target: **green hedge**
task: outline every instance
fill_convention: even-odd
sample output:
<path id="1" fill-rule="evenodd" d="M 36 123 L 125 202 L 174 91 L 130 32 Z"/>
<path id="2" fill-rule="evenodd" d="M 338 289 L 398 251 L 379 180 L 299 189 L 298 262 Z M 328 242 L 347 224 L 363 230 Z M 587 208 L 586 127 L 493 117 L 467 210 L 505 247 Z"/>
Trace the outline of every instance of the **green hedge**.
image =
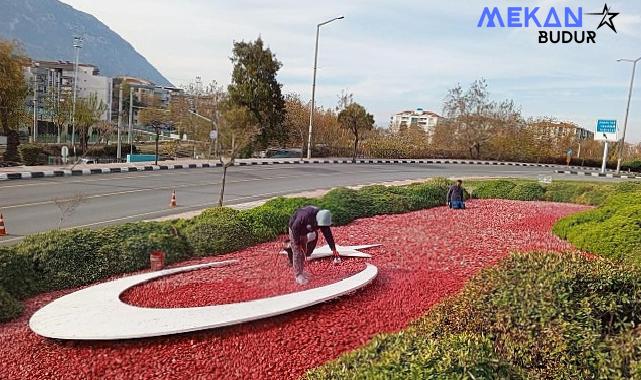
<path id="1" fill-rule="evenodd" d="M 611 258 L 641 264 L 641 191 L 616 193 L 610 197 L 598 208 L 564 218 L 556 223 L 553 230 L 560 238 L 568 240 L 578 248 Z M 631 189 L 622 186 L 624 192 Z"/>
<path id="2" fill-rule="evenodd" d="M 506 180 L 498 180 L 496 181 L 484 182 L 474 189 L 472 194 L 472 198 L 483 199 L 507 198 L 512 190 L 516 187 L 516 183 Z"/>
<path id="3" fill-rule="evenodd" d="M 86 229 L 56 230 L 29 236 L 17 246 L 0 250 L 0 285 L 16 297 L 21 299 L 38 293 L 88 284 L 111 275 L 139 270 L 149 266 L 149 254 L 152 250 L 161 249 L 167 252 L 167 262 L 171 263 L 187 259 L 190 255 L 190 250 L 186 240 L 170 223 L 133 223 L 93 230 Z"/>
<path id="4" fill-rule="evenodd" d="M 635 328 L 641 320 L 641 270 L 603 260 L 593 260 L 580 255 L 531 253 L 513 255 L 495 267 L 484 270 L 469 282 L 461 293 L 436 306 L 410 328 L 397 334 L 379 336 L 366 346 L 307 374 L 308 379 L 457 379 L 492 378 L 531 379 L 636 378 L 641 376 L 641 337 Z"/>
<path id="5" fill-rule="evenodd" d="M 196 255 L 203 256 L 211 255 L 213 253 L 220 254 L 230 252 L 250 245 L 256 241 L 255 237 L 249 232 L 251 231 L 250 224 L 244 219 L 239 217 L 240 212 L 236 210 L 227 208 L 217 208 L 207 210 L 193 219 L 192 223 L 185 229 L 186 236 Z"/>
<path id="6" fill-rule="evenodd" d="M 0 286 L 0 323 L 8 321 L 19 316 L 23 309 L 21 303 L 9 293 L 4 289 Z"/>
<path id="7" fill-rule="evenodd" d="M 548 185 L 544 185 L 531 181 L 494 180 L 496 181 L 470 181 L 470 187 L 472 190 L 471 198 L 482 199 L 507 199 L 527 201 L 544 201 L 581 204 L 590 205 L 598 205 L 602 203 L 613 193 L 620 192 L 619 187 L 631 186 L 635 188 L 636 185 L 631 185 L 628 183 L 622 183 L 617 185 L 575 182 L 556 182 Z"/>

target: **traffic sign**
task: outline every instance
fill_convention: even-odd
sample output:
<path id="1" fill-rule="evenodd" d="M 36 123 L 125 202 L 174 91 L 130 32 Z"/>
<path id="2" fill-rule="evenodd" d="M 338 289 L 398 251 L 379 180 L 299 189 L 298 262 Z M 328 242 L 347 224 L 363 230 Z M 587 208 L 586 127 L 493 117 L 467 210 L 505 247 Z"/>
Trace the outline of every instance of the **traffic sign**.
<path id="1" fill-rule="evenodd" d="M 617 120 L 598 119 L 595 134 L 595 140 L 606 141 L 617 141 Z"/>
<path id="2" fill-rule="evenodd" d="M 210 135 L 209 135 L 211 140 L 217 140 L 218 132 L 216 129 L 210 131 Z"/>

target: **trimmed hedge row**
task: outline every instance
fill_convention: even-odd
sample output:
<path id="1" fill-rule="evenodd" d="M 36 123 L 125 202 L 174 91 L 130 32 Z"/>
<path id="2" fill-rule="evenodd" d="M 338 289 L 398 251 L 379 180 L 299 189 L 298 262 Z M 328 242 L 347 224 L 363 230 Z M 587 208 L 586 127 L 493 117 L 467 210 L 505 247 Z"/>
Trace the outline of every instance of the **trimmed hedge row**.
<path id="1" fill-rule="evenodd" d="M 332 210 L 335 225 L 344 225 L 358 218 L 382 214 L 398 213 L 443 205 L 449 181 L 437 180 L 426 183 L 400 187 L 371 186 L 356 190 L 341 188 L 333 190 L 320 199 L 291 198 L 277 198 L 253 209 L 241 211 L 225 208 L 209 209 L 193 219 L 170 222 L 138 222 L 92 230 L 88 229 L 56 230 L 30 236 L 14 247 L 0 247 L 0 320 L 7 320 L 20 312 L 18 301 L 39 293 L 85 285 L 113 275 L 135 271 L 149 267 L 149 253 L 159 248 L 167 253 L 166 260 L 169 264 L 185 260 L 193 255 L 200 256 L 217 255 L 241 249 L 257 243 L 269 241 L 286 232 L 289 217 L 299 207 L 311 204 Z"/>
<path id="2" fill-rule="evenodd" d="M 408 329 L 399 333 L 379 336 L 366 346 L 307 374 L 307 379 L 465 379 L 484 378 L 537 379 L 560 378 L 568 379 L 599 378 L 620 379 L 641 377 L 641 337 L 636 328 L 641 319 L 641 270 L 603 260 L 594 260 L 575 254 L 530 253 L 513 255 L 495 267 L 483 270 L 467 284 L 462 292 L 435 307 Z"/>
<path id="3" fill-rule="evenodd" d="M 566 217 L 555 224 L 553 231 L 559 237 L 569 241 L 578 248 L 617 260 L 622 260 L 641 265 L 641 186 L 637 185 L 637 191 L 617 193 L 610 197 L 598 208 Z"/>
<path id="4" fill-rule="evenodd" d="M 616 185 L 573 182 L 556 182 L 548 185 L 544 185 L 531 181 L 494 180 L 496 181 L 481 181 L 483 182 L 470 181 L 469 186 L 471 190 L 471 197 L 478 199 L 506 199 L 526 201 L 545 201 L 591 205 L 601 205 L 611 193 L 621 192 L 622 186 L 629 186 L 636 187 L 635 183 L 621 183 Z"/>

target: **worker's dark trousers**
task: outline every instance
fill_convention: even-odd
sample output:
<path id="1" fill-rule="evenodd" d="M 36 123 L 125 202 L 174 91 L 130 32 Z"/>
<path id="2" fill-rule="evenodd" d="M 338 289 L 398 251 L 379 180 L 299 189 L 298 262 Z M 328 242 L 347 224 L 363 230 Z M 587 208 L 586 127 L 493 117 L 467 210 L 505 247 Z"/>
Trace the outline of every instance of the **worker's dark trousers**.
<path id="1" fill-rule="evenodd" d="M 289 238 L 291 243 L 291 247 L 293 254 L 293 268 L 295 277 L 304 273 L 304 266 L 307 255 L 311 255 L 317 243 L 317 239 L 312 241 L 308 242 L 305 236 L 300 237 L 299 240 L 301 244 L 300 245 L 294 244 L 294 237 L 291 229 L 289 229 Z"/>

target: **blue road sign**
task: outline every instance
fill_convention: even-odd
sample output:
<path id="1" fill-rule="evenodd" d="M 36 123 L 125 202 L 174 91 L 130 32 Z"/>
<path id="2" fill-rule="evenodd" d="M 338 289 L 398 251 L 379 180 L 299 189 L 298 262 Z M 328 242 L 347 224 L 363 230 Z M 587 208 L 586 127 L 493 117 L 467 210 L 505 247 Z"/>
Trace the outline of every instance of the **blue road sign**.
<path id="1" fill-rule="evenodd" d="M 597 124 L 596 133 L 615 134 L 616 134 L 617 130 L 617 121 L 615 120 L 598 120 Z"/>

